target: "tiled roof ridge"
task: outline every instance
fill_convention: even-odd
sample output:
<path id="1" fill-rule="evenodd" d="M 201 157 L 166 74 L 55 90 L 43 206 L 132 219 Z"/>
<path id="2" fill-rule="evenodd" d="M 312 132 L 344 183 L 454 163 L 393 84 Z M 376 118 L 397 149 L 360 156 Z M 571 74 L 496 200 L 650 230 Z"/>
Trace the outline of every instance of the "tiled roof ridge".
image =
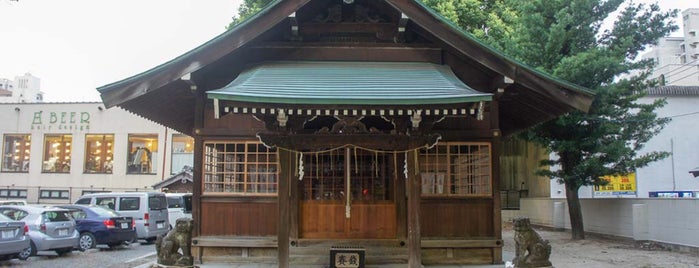
<path id="1" fill-rule="evenodd" d="M 648 95 L 654 96 L 663 95 L 675 96 L 680 95 L 695 95 L 699 96 L 699 86 L 684 86 L 670 85 L 668 86 L 661 86 L 649 88 L 647 90 Z"/>

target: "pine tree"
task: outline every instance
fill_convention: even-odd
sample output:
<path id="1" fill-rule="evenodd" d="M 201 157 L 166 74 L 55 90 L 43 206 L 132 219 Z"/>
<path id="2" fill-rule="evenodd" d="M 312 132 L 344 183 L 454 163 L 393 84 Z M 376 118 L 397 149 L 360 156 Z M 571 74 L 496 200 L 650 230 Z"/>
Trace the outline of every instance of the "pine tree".
<path id="1" fill-rule="evenodd" d="M 662 12 L 657 4 L 648 5 L 629 3 L 625 5 L 623 0 L 600 1 L 596 0 L 533 0 L 513 6 L 521 16 L 517 26 L 512 53 L 523 61 L 555 76 L 588 88 L 596 92 L 596 97 L 588 113 L 576 111 L 537 126 L 527 133 L 526 137 L 545 146 L 559 158 L 542 161 L 543 166 L 558 166 L 558 169 L 541 169 L 538 174 L 552 178 L 565 185 L 573 239 L 584 239 L 584 230 L 582 214 L 578 193 L 581 186 L 603 185 L 607 183 L 601 176 L 627 174 L 643 166 L 668 156 L 668 152 L 657 152 L 639 153 L 645 144 L 667 124 L 669 119 L 657 117 L 654 111 L 664 105 L 664 99 L 648 104 L 641 104 L 637 101 L 650 85 L 646 80 L 652 61 L 633 61 L 645 48 L 677 29 L 671 19 L 677 14 L 677 10 Z M 602 29 L 603 21 L 620 7 L 620 12 L 611 29 Z M 643 70 L 640 75 L 624 79 L 619 76 L 634 70 Z"/>

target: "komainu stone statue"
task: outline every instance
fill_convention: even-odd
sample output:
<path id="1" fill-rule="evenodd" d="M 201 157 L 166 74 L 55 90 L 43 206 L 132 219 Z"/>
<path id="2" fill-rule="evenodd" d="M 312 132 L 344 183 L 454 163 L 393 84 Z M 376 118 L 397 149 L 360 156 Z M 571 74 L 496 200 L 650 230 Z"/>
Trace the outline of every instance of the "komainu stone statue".
<path id="1" fill-rule="evenodd" d="M 180 218 L 176 220 L 175 227 L 164 236 L 160 235 L 156 240 L 155 244 L 157 255 L 157 264 L 168 266 L 193 266 L 193 257 L 191 253 L 191 248 L 193 224 L 193 220 L 190 218 Z M 181 248 L 181 255 L 179 251 Z"/>
<path id="2" fill-rule="evenodd" d="M 530 223 L 529 218 L 523 217 L 513 219 L 515 235 L 514 233 L 515 247 L 515 257 L 512 261 L 515 267 L 551 267 L 552 265 L 549 259 L 551 252 L 551 246 L 548 240 L 542 239 L 540 235 L 533 230 Z"/>

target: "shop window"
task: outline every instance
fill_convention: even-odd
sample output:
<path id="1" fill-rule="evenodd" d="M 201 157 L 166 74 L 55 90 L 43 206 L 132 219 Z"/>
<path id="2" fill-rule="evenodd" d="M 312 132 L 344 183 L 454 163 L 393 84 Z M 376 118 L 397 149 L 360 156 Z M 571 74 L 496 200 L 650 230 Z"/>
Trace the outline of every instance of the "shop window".
<path id="1" fill-rule="evenodd" d="M 5 198 L 26 198 L 27 196 L 27 190 L 25 189 L 0 189 L 0 197 Z"/>
<path id="2" fill-rule="evenodd" d="M 275 195 L 277 191 L 278 165 L 278 157 L 276 149 L 269 148 L 258 142 L 208 142 L 204 144 L 204 170 L 203 191 L 206 193 L 226 193 L 250 195 Z"/>
<path id="3" fill-rule="evenodd" d="M 2 167 L 2 172 L 28 172 L 29 170 L 30 157 L 31 137 L 29 134 L 5 134 L 4 139 Z"/>
<path id="4" fill-rule="evenodd" d="M 46 135 L 44 139 L 44 143 L 42 172 L 49 173 L 70 173 L 70 167 L 72 143 L 72 135 Z"/>
<path id="5" fill-rule="evenodd" d="M 191 169 L 193 167 L 194 155 L 194 139 L 188 136 L 181 134 L 173 134 L 172 138 L 171 167 L 171 174 L 175 174 L 187 169 Z"/>
<path id="6" fill-rule="evenodd" d="M 128 150 L 129 154 L 127 158 L 127 174 L 156 174 L 156 167 L 158 151 L 158 138 L 157 134 L 129 134 L 128 139 Z"/>
<path id="7" fill-rule="evenodd" d="M 68 190 L 40 190 L 40 198 L 43 199 L 68 199 L 70 198 L 70 194 Z"/>
<path id="8" fill-rule="evenodd" d="M 423 196 L 491 196 L 492 192 L 491 181 L 492 177 L 490 144 L 486 143 L 441 143 L 431 148 L 421 150 L 419 160 Z"/>
<path id="9" fill-rule="evenodd" d="M 86 155 L 85 160 L 84 173 L 112 173 L 113 161 L 113 154 L 114 134 L 104 134 L 94 135 L 86 135 Z"/>

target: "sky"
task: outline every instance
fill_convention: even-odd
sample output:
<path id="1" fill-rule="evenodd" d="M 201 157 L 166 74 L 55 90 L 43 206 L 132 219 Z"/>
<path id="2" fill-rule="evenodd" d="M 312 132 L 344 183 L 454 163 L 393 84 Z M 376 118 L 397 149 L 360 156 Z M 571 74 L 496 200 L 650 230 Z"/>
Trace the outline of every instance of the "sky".
<path id="1" fill-rule="evenodd" d="M 223 33 L 237 11 L 241 0 L 18 0 L 0 0 L 0 78 L 13 79 L 28 72 L 40 79 L 45 102 L 68 102 L 101 101 L 96 88 L 141 73 L 187 52 Z M 659 0 L 662 10 L 673 8 L 683 10 L 689 8 L 699 8 L 699 4 L 692 0 Z M 636 0 L 635 2 L 651 3 L 656 0 Z M 679 14 L 675 21 L 681 25 Z"/>

